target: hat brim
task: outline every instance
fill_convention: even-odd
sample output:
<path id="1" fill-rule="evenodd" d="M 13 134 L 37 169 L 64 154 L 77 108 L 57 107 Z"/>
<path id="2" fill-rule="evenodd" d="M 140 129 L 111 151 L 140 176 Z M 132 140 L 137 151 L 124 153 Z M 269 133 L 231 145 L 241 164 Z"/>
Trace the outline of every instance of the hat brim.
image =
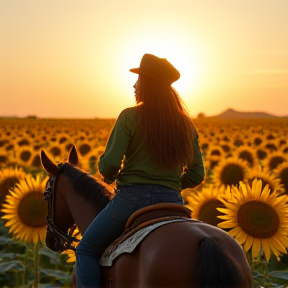
<path id="1" fill-rule="evenodd" d="M 138 74 L 140 73 L 140 68 L 133 68 L 129 70 L 130 72 Z"/>

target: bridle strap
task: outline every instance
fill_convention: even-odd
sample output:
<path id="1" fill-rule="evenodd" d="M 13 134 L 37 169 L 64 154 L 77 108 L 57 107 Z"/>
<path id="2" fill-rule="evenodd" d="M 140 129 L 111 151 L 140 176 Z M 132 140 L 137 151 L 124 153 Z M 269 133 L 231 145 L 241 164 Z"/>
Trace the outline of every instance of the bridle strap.
<path id="1" fill-rule="evenodd" d="M 69 234 L 67 234 L 57 227 L 54 221 L 55 217 L 55 189 L 57 182 L 58 176 L 63 168 L 64 163 L 58 164 L 59 170 L 55 178 L 52 175 L 50 178 L 47 186 L 44 192 L 44 198 L 48 205 L 48 214 L 46 218 L 47 230 L 47 234 L 50 234 L 50 237 L 54 238 L 55 242 L 55 246 L 57 243 L 57 247 L 48 247 L 54 251 L 61 252 L 65 250 L 70 249 L 76 251 L 75 247 L 72 244 L 72 242 L 79 242 L 80 240 L 72 236 L 72 234 L 76 228 L 76 224 L 71 230 L 70 228 Z M 47 241 L 47 236 L 46 239 Z"/>
<path id="2" fill-rule="evenodd" d="M 72 242 L 79 242 L 80 240 L 70 235 L 65 233 L 56 226 L 55 223 L 52 223 L 50 217 L 47 217 L 46 220 L 47 226 L 47 230 L 54 235 L 55 240 L 57 235 L 60 239 L 60 242 L 62 248 L 64 248 L 59 250 L 63 250 L 62 251 L 70 249 L 76 252 L 76 250 L 74 246 L 73 247 Z M 76 227 L 75 226 L 73 230 L 72 228 L 72 232 L 74 231 Z M 56 243 L 59 243 L 57 240 Z"/>

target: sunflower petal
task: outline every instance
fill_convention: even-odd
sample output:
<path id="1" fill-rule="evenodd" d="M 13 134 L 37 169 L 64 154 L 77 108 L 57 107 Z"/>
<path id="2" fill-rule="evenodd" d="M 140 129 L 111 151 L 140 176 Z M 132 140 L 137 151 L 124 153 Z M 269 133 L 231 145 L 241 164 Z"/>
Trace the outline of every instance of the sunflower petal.
<path id="1" fill-rule="evenodd" d="M 262 248 L 264 252 L 267 263 L 268 262 L 271 256 L 271 252 L 270 247 L 267 240 L 265 239 L 261 239 L 261 242 Z"/>
<path id="2" fill-rule="evenodd" d="M 258 256 L 260 250 L 261 242 L 259 238 L 254 238 L 252 249 L 252 257 L 255 258 Z"/>
<path id="3" fill-rule="evenodd" d="M 246 253 L 251 247 L 253 243 L 254 237 L 249 235 L 247 235 L 247 238 L 244 244 L 243 248 Z"/>

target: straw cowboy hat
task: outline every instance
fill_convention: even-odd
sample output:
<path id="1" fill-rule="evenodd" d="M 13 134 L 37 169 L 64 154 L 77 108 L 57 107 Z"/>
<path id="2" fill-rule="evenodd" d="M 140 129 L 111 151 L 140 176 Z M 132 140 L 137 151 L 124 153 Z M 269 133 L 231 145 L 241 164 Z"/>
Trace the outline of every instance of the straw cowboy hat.
<path id="1" fill-rule="evenodd" d="M 180 74 L 178 70 L 166 59 L 164 58 L 160 58 L 154 55 L 150 54 L 144 54 L 144 55 L 141 60 L 139 68 L 134 68 L 130 69 L 131 72 L 139 74 L 143 74 L 158 80 L 163 81 L 169 84 L 171 84 L 176 81 L 180 78 Z"/>

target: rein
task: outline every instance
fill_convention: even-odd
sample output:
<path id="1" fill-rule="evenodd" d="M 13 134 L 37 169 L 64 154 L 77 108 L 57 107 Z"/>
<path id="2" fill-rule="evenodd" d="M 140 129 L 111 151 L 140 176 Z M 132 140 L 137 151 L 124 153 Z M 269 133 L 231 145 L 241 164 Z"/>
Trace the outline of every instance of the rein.
<path id="1" fill-rule="evenodd" d="M 49 179 L 46 188 L 44 192 L 44 198 L 48 205 L 48 214 L 46 218 L 47 229 L 46 242 L 47 247 L 56 252 L 62 252 L 69 249 L 76 251 L 75 247 L 72 244 L 72 242 L 79 242 L 80 240 L 72 236 L 73 233 L 76 228 L 76 224 L 72 229 L 69 230 L 68 234 L 67 234 L 57 227 L 54 221 L 55 219 L 55 189 L 57 182 L 58 176 L 63 168 L 63 163 L 58 164 L 59 170 L 55 178 L 52 175 Z M 47 239 L 53 239 L 54 241 L 53 247 L 50 246 Z"/>

